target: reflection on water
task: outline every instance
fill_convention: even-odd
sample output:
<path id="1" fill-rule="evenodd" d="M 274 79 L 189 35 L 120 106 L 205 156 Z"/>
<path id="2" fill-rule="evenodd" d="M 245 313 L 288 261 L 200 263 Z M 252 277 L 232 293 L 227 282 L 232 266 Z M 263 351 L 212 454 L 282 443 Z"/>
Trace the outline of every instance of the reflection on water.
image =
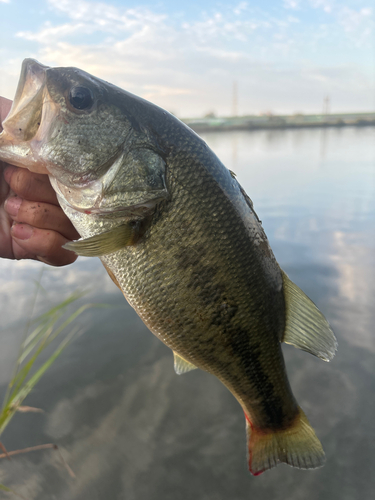
<path id="1" fill-rule="evenodd" d="M 113 310 L 90 311 L 81 321 L 88 331 L 71 345 L 28 399 L 27 404 L 45 409 L 45 414 L 18 414 L 3 436 L 7 448 L 14 449 L 52 441 L 58 444 L 78 478 L 70 479 L 54 451 L 37 452 L 1 462 L 0 481 L 14 487 L 28 499 L 87 500 L 120 499 L 209 500 L 262 498 L 304 500 L 370 498 L 375 486 L 373 471 L 375 464 L 374 454 L 375 322 L 374 300 L 375 296 L 375 128 L 347 129 L 243 132 L 206 134 L 204 138 L 228 167 L 236 172 L 239 180 L 253 200 L 279 262 L 292 279 L 305 290 L 327 316 L 339 340 L 339 351 L 333 362 L 328 364 L 286 345 L 284 351 L 293 391 L 321 439 L 327 454 L 327 466 L 315 471 L 300 471 L 283 465 L 255 479 L 247 471 L 245 453 L 245 424 L 240 407 L 228 391 L 213 377 L 198 370 L 180 377 L 174 374 L 171 352 L 151 335 L 115 288 L 97 259 L 83 259 L 66 269 L 45 268 L 38 310 L 51 306 L 77 287 L 91 290 L 88 300 L 114 304 Z M 0 387 L 4 390 L 23 330 L 40 264 L 0 262 L 0 309 L 2 321 L 0 363 Z"/>

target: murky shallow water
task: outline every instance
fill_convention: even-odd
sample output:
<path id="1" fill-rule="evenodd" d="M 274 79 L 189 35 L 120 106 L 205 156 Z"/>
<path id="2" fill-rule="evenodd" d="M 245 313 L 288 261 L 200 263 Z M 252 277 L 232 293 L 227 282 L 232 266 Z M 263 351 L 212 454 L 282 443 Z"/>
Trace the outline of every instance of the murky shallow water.
<path id="1" fill-rule="evenodd" d="M 89 311 L 80 321 L 88 330 L 70 345 L 29 397 L 26 404 L 45 409 L 45 414 L 18 414 L 1 437 L 9 450 L 50 442 L 57 443 L 77 477 L 73 481 L 62 466 L 57 454 L 51 450 L 35 452 L 0 462 L 0 481 L 12 487 L 29 499 L 89 500 L 191 500 L 235 500 L 269 498 L 274 500 L 369 499 L 374 489 L 375 391 L 375 128 L 370 128 L 347 129 L 243 132 L 207 134 L 203 137 L 226 165 L 238 174 L 238 179 L 251 197 L 279 263 L 295 282 L 314 300 L 330 321 L 339 341 L 339 351 L 333 362 L 328 364 L 288 346 L 284 349 L 289 376 L 294 393 L 307 414 L 325 448 L 328 463 L 317 471 L 301 471 L 282 465 L 255 479 L 247 472 L 244 417 L 238 403 L 215 378 L 198 370 L 180 377 L 174 375 L 171 351 L 151 335 L 109 279 L 98 259 L 82 259 L 65 269 L 45 268 L 37 310 L 56 304 L 77 288 L 91 290 L 86 301 L 111 303 L 115 308 Z M 17 351 L 41 267 L 38 263 L 0 261 L 0 393 L 4 392 Z"/>

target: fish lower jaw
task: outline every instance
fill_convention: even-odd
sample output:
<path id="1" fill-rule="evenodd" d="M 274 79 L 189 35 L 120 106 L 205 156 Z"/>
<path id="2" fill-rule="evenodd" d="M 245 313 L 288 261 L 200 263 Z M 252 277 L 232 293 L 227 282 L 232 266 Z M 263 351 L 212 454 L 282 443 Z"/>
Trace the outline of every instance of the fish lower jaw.
<path id="1" fill-rule="evenodd" d="M 36 156 L 34 154 L 28 142 L 18 142 L 5 131 L 0 133 L 0 161 L 2 161 L 22 168 L 26 168 L 33 172 L 47 174 L 48 172 L 42 161 Z"/>

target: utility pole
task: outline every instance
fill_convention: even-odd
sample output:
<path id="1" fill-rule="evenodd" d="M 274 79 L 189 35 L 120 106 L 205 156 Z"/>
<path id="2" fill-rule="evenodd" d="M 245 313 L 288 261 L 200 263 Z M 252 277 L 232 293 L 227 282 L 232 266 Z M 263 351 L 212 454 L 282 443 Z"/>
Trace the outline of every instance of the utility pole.
<path id="1" fill-rule="evenodd" d="M 237 116 L 238 112 L 238 91 L 237 80 L 233 81 L 233 87 L 232 106 L 232 116 L 235 117 Z"/>
<path id="2" fill-rule="evenodd" d="M 328 115 L 330 112 L 330 98 L 328 95 L 324 98 L 323 103 L 323 115 Z"/>

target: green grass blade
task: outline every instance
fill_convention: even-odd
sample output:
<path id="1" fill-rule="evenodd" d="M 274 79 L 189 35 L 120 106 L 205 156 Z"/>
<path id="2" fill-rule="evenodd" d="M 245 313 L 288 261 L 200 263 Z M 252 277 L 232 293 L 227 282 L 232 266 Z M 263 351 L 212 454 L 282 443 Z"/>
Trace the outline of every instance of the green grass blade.
<path id="1" fill-rule="evenodd" d="M 77 332 L 77 330 L 73 330 L 69 335 L 68 334 L 49 358 L 32 376 L 23 386 L 19 388 L 17 392 L 12 394 L 4 410 L 0 416 L 0 437 L 1 435 L 19 407 L 46 371 L 52 364 L 66 347 Z"/>
<path id="2" fill-rule="evenodd" d="M 9 488 L 5 486 L 0 483 L 0 490 L 2 490 L 7 492 L 14 493 L 13 490 L 12 490 Z"/>
<path id="3" fill-rule="evenodd" d="M 43 375 L 45 372 L 53 363 L 69 343 L 73 337 L 77 332 L 77 330 L 73 330 L 60 344 L 54 352 L 48 359 L 32 376 L 25 384 L 18 393 L 12 402 L 16 407 L 20 406 L 23 401 Z"/>
<path id="4" fill-rule="evenodd" d="M 15 396 L 20 389 L 23 383 L 27 377 L 35 362 L 41 353 L 63 330 L 83 312 L 94 305 L 92 304 L 86 304 L 82 306 L 76 311 L 68 317 L 56 331 L 52 333 L 54 324 L 58 321 L 65 311 L 66 307 L 71 304 L 73 300 L 77 300 L 82 294 L 75 293 L 63 302 L 46 313 L 41 316 L 41 321 L 45 321 L 49 320 L 48 327 L 41 330 L 38 335 L 39 346 L 25 365 L 20 368 L 13 378 L 9 385 L 10 389 L 13 389 L 12 392 L 8 391 L 3 403 L 3 410 L 7 406 L 10 401 L 14 399 Z M 19 360 L 25 361 L 25 359 L 32 349 L 27 348 L 26 350 L 20 353 L 18 363 L 19 367 L 21 364 Z M 38 344 L 38 342 L 33 344 L 33 350 Z M 33 331 L 30 335 L 33 336 Z"/>
<path id="5" fill-rule="evenodd" d="M 10 488 L 0 483 L 0 490 L 10 493 L 11 493 L 16 496 L 25 500 L 25 497 L 24 497 L 20 495 Z"/>
<path id="6" fill-rule="evenodd" d="M 3 403 L 3 407 L 0 413 L 0 435 L 2 434 L 19 407 L 43 375 L 65 348 L 77 332 L 77 328 L 69 333 L 43 365 L 30 376 L 30 374 L 35 362 L 46 347 L 59 335 L 81 314 L 87 309 L 93 307 L 111 307 L 105 304 L 85 304 L 72 313 L 58 328 L 54 329 L 56 322 L 61 318 L 62 314 L 73 301 L 82 296 L 82 294 L 74 294 L 65 301 L 41 316 L 38 320 L 41 324 L 36 327 L 37 332 L 33 331 L 26 340 L 32 337 L 25 350 L 20 353 L 18 362 L 21 358 L 24 363 L 19 363 L 19 369 L 15 376 L 9 385 L 9 390 Z M 30 355 L 32 356 L 26 361 L 26 357 Z"/>
<path id="7" fill-rule="evenodd" d="M 38 321 L 51 316 L 65 308 L 75 301 L 81 298 L 87 294 L 87 292 L 75 292 L 72 294 L 65 300 L 56 306 L 53 307 L 45 313 L 32 322 L 32 324 L 34 324 L 38 322 Z"/>
<path id="8" fill-rule="evenodd" d="M 22 364 L 42 340 L 44 337 L 48 336 L 52 333 L 55 322 L 55 320 L 51 320 L 48 325 L 41 325 L 41 328 L 35 329 L 32 333 L 36 332 L 34 337 L 23 350 L 19 357 L 20 364 Z"/>
<path id="9" fill-rule="evenodd" d="M 43 265 L 40 270 L 38 281 L 38 285 L 32 301 L 31 303 L 31 307 L 28 315 L 27 314 L 28 319 L 26 325 L 24 335 L 24 340 L 26 339 L 28 330 L 30 326 L 36 303 L 38 295 L 39 286 L 41 283 L 42 277 L 44 272 L 45 266 Z M 17 373 L 19 369 L 20 363 L 18 358 L 13 369 L 13 371 L 12 380 Z M 11 387 L 9 384 L 7 390 L 4 400 L 4 401 L 8 398 Z M 22 341 L 20 348 L 20 351 L 22 351 L 23 343 Z"/>
<path id="10" fill-rule="evenodd" d="M 46 328 L 46 325 L 51 325 L 55 324 L 55 323 L 58 318 L 52 317 L 48 322 L 47 318 L 40 322 L 40 323 L 28 336 L 25 341 L 23 345 L 24 350 L 28 347 L 30 343 L 32 343 L 35 339 L 37 337 L 41 336 L 41 332 Z"/>

